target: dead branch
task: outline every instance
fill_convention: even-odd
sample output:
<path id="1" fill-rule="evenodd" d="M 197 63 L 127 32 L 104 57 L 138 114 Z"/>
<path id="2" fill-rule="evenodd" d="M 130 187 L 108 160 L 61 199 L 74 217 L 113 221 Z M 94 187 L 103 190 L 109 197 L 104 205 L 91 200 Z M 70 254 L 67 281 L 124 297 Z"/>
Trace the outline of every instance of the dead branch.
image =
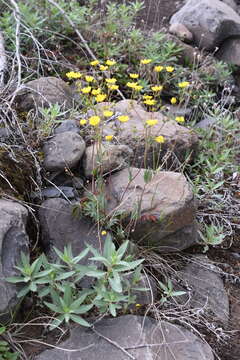
<path id="1" fill-rule="evenodd" d="M 6 69 L 7 65 L 6 54 L 5 52 L 4 39 L 2 32 L 0 30 L 0 88 L 4 86 L 4 73 Z"/>

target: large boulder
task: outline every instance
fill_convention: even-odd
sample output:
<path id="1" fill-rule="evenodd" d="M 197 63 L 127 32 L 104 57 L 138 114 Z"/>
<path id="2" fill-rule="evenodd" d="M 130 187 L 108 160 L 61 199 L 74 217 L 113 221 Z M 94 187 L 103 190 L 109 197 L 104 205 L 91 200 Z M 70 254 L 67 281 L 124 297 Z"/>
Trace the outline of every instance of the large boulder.
<path id="1" fill-rule="evenodd" d="M 146 170 L 135 168 L 126 168 L 109 177 L 106 189 L 106 194 L 108 201 L 108 207 L 107 212 L 112 215 L 116 209 L 124 214 L 124 222 L 134 241 L 141 245 L 155 247 L 160 251 L 172 251 L 181 250 L 190 246 L 197 241 L 197 232 L 195 222 L 195 203 L 192 190 L 185 177 L 181 173 L 167 172 L 152 172 L 152 177 L 150 181 L 146 182 Z"/>
<path id="2" fill-rule="evenodd" d="M 216 56 L 218 59 L 227 63 L 235 65 L 240 66 L 240 35 L 237 39 L 236 37 L 226 39 L 221 45 L 219 49 L 216 54 Z"/>
<path id="3" fill-rule="evenodd" d="M 131 315 L 127 315 L 112 319 L 107 318 L 97 322 L 94 326 L 94 330 L 85 328 L 78 326 L 73 329 L 69 339 L 59 345 L 59 348 L 44 351 L 43 353 L 36 357 L 36 360 L 81 360 L 127 360 L 131 359 L 144 360 L 213 360 L 214 357 L 210 346 L 188 330 L 180 326 L 163 321 L 158 322 L 150 317 L 144 317 Z"/>
<path id="4" fill-rule="evenodd" d="M 51 105 L 58 104 L 63 108 L 68 109 L 72 107 L 73 103 L 73 93 L 69 85 L 62 80 L 58 78 L 52 77 L 41 77 L 41 78 L 34 80 L 28 82 L 22 86 L 18 92 L 16 100 L 19 108 L 24 111 L 28 111 L 32 109 L 37 109 L 40 107 L 50 107 Z"/>
<path id="5" fill-rule="evenodd" d="M 200 1 L 193 0 L 189 0 L 178 12 L 173 15 L 170 21 L 171 24 L 184 24 L 194 36 L 194 41 L 200 48 L 204 48 L 207 50 L 213 50 L 221 44 L 226 39 L 232 36 L 240 36 L 240 16 L 230 7 L 226 4 L 218 0 L 198 0 Z"/>
<path id="6" fill-rule="evenodd" d="M 43 164 L 45 169 L 48 171 L 56 171 L 58 170 L 63 171 L 66 167 L 71 169 L 76 166 L 79 162 L 85 150 L 85 143 L 81 136 L 71 131 L 67 131 L 53 136 L 53 137 L 44 143 L 43 150 L 44 156 L 44 160 Z"/>
<path id="7" fill-rule="evenodd" d="M 112 118 L 105 122 L 103 128 L 103 135 L 113 134 L 118 143 L 127 145 L 133 150 L 133 154 L 130 159 L 132 165 L 140 167 L 156 167 L 168 162 L 162 158 L 167 154 L 167 159 L 171 164 L 177 157 L 178 161 L 184 161 L 188 153 L 194 153 L 198 144 L 198 137 L 194 131 L 180 125 L 175 121 L 167 118 L 160 112 L 148 112 L 139 104 L 134 100 L 122 100 L 115 104 L 109 103 L 102 103 L 97 105 L 93 110 L 89 111 L 88 115 L 95 114 L 102 116 L 104 109 L 108 108 L 114 112 Z M 146 131 L 146 121 L 150 119 L 155 119 L 159 122 Z M 116 118 L 121 115 L 128 115 L 129 121 L 122 123 Z M 161 135 L 165 139 L 164 143 L 157 143 L 154 138 Z M 152 137 L 152 141 L 148 140 Z"/>
<path id="8" fill-rule="evenodd" d="M 28 212 L 25 207 L 16 202 L 0 199 L 0 322 L 3 322 L 9 319 L 10 314 L 13 313 L 18 302 L 17 295 L 19 289 L 19 285 L 7 282 L 4 278 L 19 275 L 15 267 L 20 261 L 20 252 L 28 253 L 28 236 L 25 228 L 28 216 Z"/>

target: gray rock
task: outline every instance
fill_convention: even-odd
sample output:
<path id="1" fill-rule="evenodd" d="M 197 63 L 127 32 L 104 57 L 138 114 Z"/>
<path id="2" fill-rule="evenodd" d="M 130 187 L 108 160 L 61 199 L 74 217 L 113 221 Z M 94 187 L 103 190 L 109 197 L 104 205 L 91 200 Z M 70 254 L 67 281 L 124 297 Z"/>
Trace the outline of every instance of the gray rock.
<path id="1" fill-rule="evenodd" d="M 54 134 L 59 134 L 64 132 L 69 131 L 79 134 L 80 133 L 80 129 L 75 120 L 63 120 L 59 126 L 55 129 L 54 130 Z"/>
<path id="2" fill-rule="evenodd" d="M 217 118 L 211 117 L 212 116 L 208 116 L 206 117 L 195 125 L 196 128 L 206 129 L 205 130 L 211 127 L 217 122 Z"/>
<path id="3" fill-rule="evenodd" d="M 37 199 L 48 198 L 57 198 L 61 197 L 70 199 L 74 199 L 76 195 L 73 187 L 65 186 L 61 186 L 57 187 L 51 186 L 53 187 L 49 187 L 45 188 L 38 192 L 33 192 L 35 193 L 31 194 L 33 198 L 39 198 Z"/>
<path id="4" fill-rule="evenodd" d="M 63 80 L 53 77 L 43 77 L 31 81 L 25 84 L 19 91 L 16 99 L 18 106 L 21 110 L 28 111 L 32 109 L 36 109 L 40 107 L 48 107 L 54 104 L 59 104 L 62 108 L 69 109 L 73 106 L 73 94 L 70 88 Z"/>
<path id="5" fill-rule="evenodd" d="M 61 198 L 56 198 L 52 199 L 48 199 L 42 203 L 39 212 L 39 216 L 42 233 L 42 242 L 49 257 L 55 259 L 56 255 L 52 247 L 55 247 L 62 251 L 67 244 L 71 244 L 74 257 L 77 255 L 86 248 L 86 243 L 92 245 L 94 248 L 99 249 L 100 244 L 103 240 L 102 236 L 98 236 L 97 228 L 89 219 L 79 216 L 79 218 L 73 216 L 72 211 L 72 204 Z M 81 264 L 93 264 L 93 261 L 89 262 L 88 259 L 93 254 L 89 254 L 81 260 Z M 89 286 L 89 278 L 85 278 L 81 283 L 82 286 Z"/>
<path id="6" fill-rule="evenodd" d="M 194 36 L 194 41 L 200 48 L 204 48 L 207 50 L 213 50 L 221 44 L 226 39 L 232 36 L 240 36 L 240 16 L 230 7 L 224 3 L 218 0 L 198 0 L 200 1 L 193 0 L 189 0 L 178 12 L 173 15 L 170 21 L 170 24 L 176 24 L 180 23 L 185 25 Z"/>
<path id="7" fill-rule="evenodd" d="M 114 171 L 119 170 L 127 166 L 127 162 L 129 158 L 133 156 L 133 151 L 126 145 L 122 145 L 102 144 L 100 147 L 94 144 L 86 148 L 86 150 L 83 161 L 83 165 L 84 173 L 86 177 L 91 177 L 94 171 L 100 170 L 103 175 Z"/>
<path id="8" fill-rule="evenodd" d="M 230 7 L 235 11 L 237 11 L 238 7 L 235 1 L 233 0 L 220 0 Z"/>
<path id="9" fill-rule="evenodd" d="M 232 64 L 239 66 L 240 64 L 240 36 L 237 38 L 229 38 L 224 41 L 221 45 L 217 53 L 215 54 L 218 59 L 227 63 Z"/>
<path id="10" fill-rule="evenodd" d="M 197 230 L 195 224 L 195 203 L 193 193 L 185 177 L 181 173 L 167 172 L 153 172 L 151 181 L 145 184 L 144 177 L 145 169 L 129 168 L 120 171 L 109 178 L 106 188 L 106 192 L 108 200 L 107 211 L 109 214 L 117 208 L 125 214 L 124 223 L 131 231 L 131 238 L 139 245 L 155 247 L 160 251 L 174 251 L 181 250 L 190 246 L 197 242 Z"/>
<path id="11" fill-rule="evenodd" d="M 6 141 L 10 138 L 11 134 L 9 130 L 8 129 L 4 127 L 0 127 L 0 142 Z"/>
<path id="12" fill-rule="evenodd" d="M 78 134 L 69 131 L 67 132 L 61 133 L 54 136 L 50 139 L 44 143 L 43 150 L 45 158 L 43 164 L 46 170 L 51 171 L 55 171 L 59 170 L 63 171 L 66 167 L 71 169 L 76 166 L 79 162 L 85 150 L 85 143 L 81 136 Z"/>
<path id="13" fill-rule="evenodd" d="M 17 298 L 17 294 L 19 290 L 19 285 L 13 284 L 5 281 L 5 277 L 15 276 L 18 274 L 15 267 L 20 261 L 20 252 L 29 253 L 28 246 L 28 236 L 25 229 L 28 213 L 27 209 L 18 203 L 6 200 L 0 199 L 0 322 L 3 322 L 9 319 L 10 315 L 14 310 L 19 301 Z"/>
<path id="14" fill-rule="evenodd" d="M 175 23 L 170 26 L 169 31 L 171 34 L 175 35 L 183 41 L 186 42 L 192 42 L 193 38 L 193 36 L 192 34 L 185 25 L 177 23 Z"/>
<path id="15" fill-rule="evenodd" d="M 215 321 L 217 320 L 226 325 L 229 317 L 229 302 L 228 295 L 224 287 L 223 282 L 216 266 L 214 266 L 206 256 L 195 256 L 190 264 L 186 266 L 186 268 L 178 274 L 181 279 L 185 281 L 190 290 L 189 299 L 184 295 L 178 298 L 178 301 L 188 301 L 188 306 L 192 308 L 198 308 L 202 309 L 204 313 L 212 316 Z"/>
<path id="16" fill-rule="evenodd" d="M 123 352 L 124 348 L 135 360 L 213 360 L 214 356 L 209 345 L 193 334 L 189 331 L 180 326 L 162 321 L 158 322 L 151 318 L 131 315 L 127 315 L 112 319 L 107 318 L 100 321 L 95 324 L 95 332 L 90 329 L 85 329 L 79 326 L 75 327 L 72 332 L 69 339 L 59 345 L 61 349 L 46 350 L 41 355 L 37 356 L 36 360 L 113 360 L 129 360 L 130 356 Z M 67 351 L 74 349 L 78 351 Z M 103 335 L 105 339 L 98 335 Z M 107 341 L 107 337 L 111 342 Z M 146 345 L 151 344 L 151 346 Z"/>

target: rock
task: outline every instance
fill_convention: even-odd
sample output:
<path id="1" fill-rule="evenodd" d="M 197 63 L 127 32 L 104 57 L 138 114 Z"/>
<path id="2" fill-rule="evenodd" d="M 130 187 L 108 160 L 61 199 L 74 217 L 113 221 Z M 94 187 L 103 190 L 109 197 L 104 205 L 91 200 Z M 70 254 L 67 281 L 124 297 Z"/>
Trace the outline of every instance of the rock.
<path id="1" fill-rule="evenodd" d="M 239 66 L 240 64 L 240 36 L 237 38 L 229 38 L 224 41 L 221 45 L 217 53 L 215 54 L 218 59 L 227 63 Z"/>
<path id="2" fill-rule="evenodd" d="M 169 31 L 171 34 L 175 35 L 181 40 L 184 42 L 192 42 L 193 38 L 193 36 L 192 34 L 185 25 L 179 23 L 175 23 L 170 26 Z"/>
<path id="3" fill-rule="evenodd" d="M 206 116 L 206 117 L 195 125 L 195 128 L 197 128 L 206 129 L 204 130 L 211 128 L 218 120 L 219 119 L 210 116 Z"/>
<path id="4" fill-rule="evenodd" d="M 135 299 L 135 304 L 132 304 L 128 307 L 131 309 L 136 309 L 136 304 L 141 305 L 146 305 L 153 304 L 156 300 L 158 292 L 157 288 L 156 283 L 153 277 L 145 274 L 142 274 L 140 279 L 136 286 L 138 288 L 146 289 L 146 291 L 142 291 L 132 290 L 132 295 L 137 297 Z M 129 280 L 131 280 L 131 275 L 130 273 Z"/>
<path id="5" fill-rule="evenodd" d="M 3 142 L 8 141 L 11 136 L 11 133 L 9 129 L 5 127 L 0 127 L 0 142 Z"/>
<path id="6" fill-rule="evenodd" d="M 133 151 L 133 155 L 130 159 L 130 163 L 140 167 L 151 167 L 155 168 L 167 162 L 162 161 L 164 155 L 168 152 L 168 160 L 170 165 L 177 159 L 184 162 L 186 154 L 194 153 L 198 145 L 198 137 L 193 131 L 183 126 L 179 125 L 176 121 L 170 120 L 160 112 L 148 112 L 143 109 L 143 107 L 133 100 L 122 100 L 115 104 L 107 103 L 102 103 L 96 106 L 94 110 L 99 116 L 101 116 L 103 109 L 107 107 L 114 111 L 115 115 L 115 119 L 114 119 L 104 124 L 103 131 L 104 135 L 113 132 L 115 137 L 120 144 L 128 145 Z M 164 136 L 165 142 L 160 144 L 154 141 L 149 145 L 146 153 L 146 120 L 155 119 L 159 121 L 155 126 L 151 127 L 151 135 L 153 138 L 160 135 Z M 122 123 L 116 119 L 120 115 L 129 115 L 129 121 Z"/>
<path id="7" fill-rule="evenodd" d="M 80 129 L 75 120 L 63 120 L 59 126 L 54 130 L 54 134 L 58 134 L 69 131 L 79 134 L 80 133 Z"/>
<path id="8" fill-rule="evenodd" d="M 224 3 L 218 0 L 198 0 L 200 1 L 193 0 L 189 0 L 178 12 L 173 15 L 170 21 L 170 24 L 184 24 L 194 36 L 194 41 L 198 47 L 208 50 L 214 50 L 226 39 L 232 36 L 240 36 L 240 17 L 234 10 Z"/>
<path id="9" fill-rule="evenodd" d="M 56 254 L 52 247 L 55 247 L 62 251 L 67 244 L 71 244 L 74 257 L 86 248 L 86 244 L 88 244 L 99 250 L 100 243 L 103 241 L 98 235 L 97 227 L 88 219 L 80 216 L 78 218 L 73 216 L 72 211 L 72 204 L 61 198 L 52 198 L 44 201 L 41 205 L 39 212 L 39 218 L 42 231 L 42 242 L 49 257 L 54 259 L 56 258 Z M 93 262 L 88 262 L 88 258 L 93 255 L 89 253 L 86 257 L 81 260 L 81 264 L 85 265 L 88 264 L 93 264 Z M 90 282 L 90 278 L 86 278 L 81 281 L 82 286 L 89 286 Z"/>
<path id="10" fill-rule="evenodd" d="M 33 199 L 52 198 L 57 198 L 61 197 L 70 199 L 74 199 L 77 194 L 75 194 L 74 189 L 73 187 L 65 186 L 61 186 L 57 187 L 51 186 L 53 187 L 48 187 L 41 190 L 42 191 L 32 193 L 31 196 Z"/>
<path id="11" fill-rule="evenodd" d="M 185 65 L 192 65 L 196 66 L 197 63 L 198 65 L 205 59 L 203 51 L 201 51 L 197 48 L 185 43 L 175 36 L 171 34 L 166 34 L 166 39 L 175 43 L 182 49 L 181 53 L 178 54 L 178 60 L 180 64 Z"/>
<path id="12" fill-rule="evenodd" d="M 217 267 L 212 264 L 206 256 L 200 256 L 202 255 L 193 257 L 191 263 L 187 265 L 185 269 L 178 273 L 179 278 L 183 280 L 191 290 L 190 291 L 189 298 L 185 295 L 178 298 L 178 301 L 188 302 L 188 306 L 191 308 L 198 308 L 202 309 L 204 313 L 213 316 L 213 320 L 217 320 L 226 325 L 229 317 L 229 299 Z"/>
<path id="13" fill-rule="evenodd" d="M 19 109 L 24 111 L 28 111 L 32 109 L 37 109 L 40 107 L 49 107 L 52 105 L 57 104 L 61 105 L 61 108 L 70 109 L 73 104 L 73 94 L 69 86 L 62 80 L 58 78 L 52 77 L 43 77 L 31 81 L 25 84 L 19 91 L 16 99 Z"/>
<path id="14" fill-rule="evenodd" d="M 174 251 L 181 250 L 190 246 L 197 242 L 197 230 L 194 222 L 195 216 L 195 203 L 192 191 L 187 181 L 183 175 L 179 173 L 169 172 L 159 172 L 153 173 L 151 181 L 145 184 L 144 177 L 145 169 L 129 168 L 120 171 L 110 177 L 106 188 L 106 192 L 108 200 L 107 211 L 109 213 L 113 212 L 116 208 L 124 213 L 124 223 L 131 232 L 131 236 L 139 245 L 155 247 L 160 251 Z"/>
<path id="15" fill-rule="evenodd" d="M 230 7 L 235 11 L 237 11 L 238 7 L 235 1 L 233 0 L 220 0 Z"/>
<path id="16" fill-rule="evenodd" d="M 149 317 L 145 317 L 130 315 L 127 315 L 116 318 L 105 318 L 97 322 L 94 326 L 95 331 L 78 326 L 73 329 L 69 339 L 59 345 L 60 349 L 45 350 L 43 353 L 36 357 L 36 360 L 81 360 L 130 360 L 129 354 L 124 353 L 123 349 L 129 353 L 135 360 L 213 360 L 214 356 L 209 345 L 184 328 L 180 326 L 163 321 L 157 321 Z M 67 350 L 79 349 L 79 351 L 69 351 Z M 152 344 L 152 346 L 147 346 L 147 344 Z"/>
<path id="17" fill-rule="evenodd" d="M 25 207 L 16 202 L 0 199 L 0 322 L 4 322 L 11 318 L 11 313 L 14 312 L 16 306 L 19 302 L 17 295 L 22 286 L 11 283 L 5 281 L 4 278 L 18 275 L 18 271 L 14 267 L 20 263 L 20 252 L 28 253 L 28 236 L 25 227 L 27 222 L 28 212 Z"/>
<path id="18" fill-rule="evenodd" d="M 127 166 L 127 160 L 133 156 L 133 151 L 126 145 L 101 144 L 100 147 L 97 147 L 97 143 L 87 147 L 83 160 L 83 166 L 84 172 L 86 177 L 90 177 L 93 175 L 93 171 L 99 170 L 102 175 L 113 172 L 113 171 L 120 170 Z"/>
<path id="19" fill-rule="evenodd" d="M 71 169 L 76 166 L 79 162 L 85 150 L 85 143 L 81 136 L 78 134 L 69 131 L 67 132 L 61 133 L 54 136 L 50 139 L 44 143 L 43 149 L 44 155 L 44 160 L 43 164 L 46 170 L 50 171 L 54 171 L 59 170 L 63 171 L 66 167 Z"/>

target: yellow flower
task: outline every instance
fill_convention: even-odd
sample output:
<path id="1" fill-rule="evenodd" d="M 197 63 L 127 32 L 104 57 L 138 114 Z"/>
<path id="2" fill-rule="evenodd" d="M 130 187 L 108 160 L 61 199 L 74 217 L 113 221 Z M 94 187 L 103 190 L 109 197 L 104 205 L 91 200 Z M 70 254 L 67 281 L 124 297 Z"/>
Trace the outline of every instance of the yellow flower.
<path id="1" fill-rule="evenodd" d="M 109 84 L 106 86 L 111 90 L 118 90 L 119 86 L 114 84 L 113 85 Z"/>
<path id="2" fill-rule="evenodd" d="M 139 85 L 138 84 L 137 82 L 127 82 L 126 86 L 132 88 L 134 88 Z"/>
<path id="3" fill-rule="evenodd" d="M 104 80 L 109 84 L 115 84 L 117 80 L 114 78 L 108 78 Z"/>
<path id="4" fill-rule="evenodd" d="M 107 64 L 105 65 L 112 66 L 116 64 L 116 61 L 112 60 L 107 60 L 105 63 Z"/>
<path id="5" fill-rule="evenodd" d="M 67 78 L 70 79 L 76 79 L 81 78 L 82 74 L 79 72 L 69 71 L 71 72 L 66 73 Z"/>
<path id="6" fill-rule="evenodd" d="M 81 92 L 85 94 L 86 94 L 90 93 L 91 89 L 91 87 L 89 86 L 87 87 L 85 87 L 81 89 Z"/>
<path id="7" fill-rule="evenodd" d="M 137 304 L 136 302 L 135 307 L 141 307 L 142 305 L 138 303 Z"/>
<path id="8" fill-rule="evenodd" d="M 98 94 L 95 98 L 97 102 L 102 102 L 106 99 L 107 95 L 105 94 Z"/>
<path id="9" fill-rule="evenodd" d="M 107 233 L 104 229 L 101 233 L 102 236 L 103 234 L 103 236 L 107 234 Z"/>
<path id="10" fill-rule="evenodd" d="M 171 73 L 172 72 L 174 71 L 174 67 L 170 66 L 167 66 L 166 69 L 166 71 Z"/>
<path id="11" fill-rule="evenodd" d="M 154 69 L 155 72 L 160 72 L 165 68 L 163 66 L 157 65 L 159 66 L 155 66 Z"/>
<path id="12" fill-rule="evenodd" d="M 191 84 L 187 81 L 182 82 L 178 83 L 178 87 L 180 88 L 184 88 L 189 86 Z"/>
<path id="13" fill-rule="evenodd" d="M 113 115 L 113 111 L 107 110 L 103 112 L 104 117 L 111 117 Z"/>
<path id="14" fill-rule="evenodd" d="M 155 105 L 156 103 L 157 102 L 153 99 L 147 99 L 143 102 L 147 105 Z"/>
<path id="15" fill-rule="evenodd" d="M 141 59 L 140 64 L 141 64 L 145 65 L 150 63 L 153 61 L 150 59 Z"/>
<path id="16" fill-rule="evenodd" d="M 174 119 L 179 123 L 184 123 L 185 121 L 185 120 L 184 116 L 179 116 Z"/>
<path id="17" fill-rule="evenodd" d="M 155 141 L 159 143 L 164 143 L 165 142 L 165 138 L 164 137 L 160 135 L 160 136 L 155 137 Z"/>
<path id="18" fill-rule="evenodd" d="M 129 74 L 130 78 L 135 79 L 139 78 L 139 74 L 133 73 L 131 73 Z"/>
<path id="19" fill-rule="evenodd" d="M 134 88 L 134 90 L 138 91 L 142 90 L 143 86 L 139 85 L 136 85 Z"/>
<path id="20" fill-rule="evenodd" d="M 99 67 L 101 71 L 106 71 L 108 68 L 108 66 L 100 65 L 100 67 Z"/>
<path id="21" fill-rule="evenodd" d="M 153 97 L 154 96 L 147 95 L 143 95 L 143 98 L 146 100 L 152 99 Z"/>
<path id="22" fill-rule="evenodd" d="M 174 104 L 173 105 L 177 103 L 177 101 L 176 97 L 172 97 L 170 101 L 172 103 L 170 104 Z"/>
<path id="23" fill-rule="evenodd" d="M 100 117 L 98 116 L 93 116 L 89 118 L 89 124 L 93 126 L 97 126 L 100 122 Z"/>
<path id="24" fill-rule="evenodd" d="M 113 139 L 113 135 L 106 135 L 105 138 L 106 141 L 111 141 Z"/>
<path id="25" fill-rule="evenodd" d="M 157 92 L 162 90 L 163 88 L 163 86 L 153 86 L 151 87 L 152 91 Z"/>
<path id="26" fill-rule="evenodd" d="M 125 115 L 120 115 L 122 116 L 118 116 L 118 120 L 121 122 L 125 122 L 129 121 L 129 116 Z"/>
<path id="27" fill-rule="evenodd" d="M 84 125 L 88 122 L 87 121 L 86 119 L 82 119 L 79 121 L 80 125 Z"/>
<path id="28" fill-rule="evenodd" d="M 89 65 L 96 66 L 100 63 L 99 62 L 98 60 L 93 60 L 95 61 L 91 61 L 90 63 L 91 64 Z"/>
<path id="29" fill-rule="evenodd" d="M 156 119 L 148 119 L 150 120 L 146 120 L 146 124 L 149 126 L 153 126 L 157 124 L 158 122 L 158 120 Z"/>
<path id="30" fill-rule="evenodd" d="M 93 95 L 99 95 L 101 92 L 101 88 L 97 88 L 99 89 L 93 89 L 92 92 Z"/>
<path id="31" fill-rule="evenodd" d="M 95 81 L 94 80 L 94 77 L 92 76 L 87 76 L 89 75 L 85 76 L 85 80 L 90 83 L 91 82 Z"/>

